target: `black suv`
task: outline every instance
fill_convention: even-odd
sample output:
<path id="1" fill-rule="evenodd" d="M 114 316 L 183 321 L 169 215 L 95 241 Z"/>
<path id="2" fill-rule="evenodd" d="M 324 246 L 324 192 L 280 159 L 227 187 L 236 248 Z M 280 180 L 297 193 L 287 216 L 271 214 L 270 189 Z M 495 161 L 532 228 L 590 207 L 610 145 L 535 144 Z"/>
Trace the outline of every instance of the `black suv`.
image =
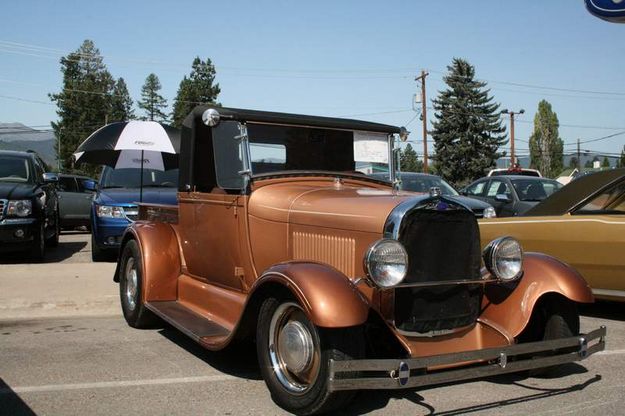
<path id="1" fill-rule="evenodd" d="M 57 174 L 47 172 L 47 166 L 35 152 L 0 151 L 0 252 L 19 251 L 29 251 L 33 260 L 41 260 L 44 255 L 46 245 L 51 246 L 58 245 L 60 227 L 59 222 L 58 199 L 56 190 Z"/>

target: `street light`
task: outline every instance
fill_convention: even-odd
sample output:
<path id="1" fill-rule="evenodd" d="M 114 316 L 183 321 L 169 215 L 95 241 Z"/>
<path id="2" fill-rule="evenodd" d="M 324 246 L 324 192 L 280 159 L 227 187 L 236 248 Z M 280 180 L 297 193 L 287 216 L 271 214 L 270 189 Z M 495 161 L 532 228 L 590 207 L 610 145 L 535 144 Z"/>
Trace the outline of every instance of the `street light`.
<path id="1" fill-rule="evenodd" d="M 510 148 L 511 146 L 510 153 L 511 166 L 513 169 L 516 165 L 515 160 L 514 133 L 514 114 L 522 114 L 526 111 L 524 109 L 520 109 L 520 110 L 516 112 L 507 110 L 509 109 L 505 109 L 501 111 L 501 114 L 510 114 Z"/>

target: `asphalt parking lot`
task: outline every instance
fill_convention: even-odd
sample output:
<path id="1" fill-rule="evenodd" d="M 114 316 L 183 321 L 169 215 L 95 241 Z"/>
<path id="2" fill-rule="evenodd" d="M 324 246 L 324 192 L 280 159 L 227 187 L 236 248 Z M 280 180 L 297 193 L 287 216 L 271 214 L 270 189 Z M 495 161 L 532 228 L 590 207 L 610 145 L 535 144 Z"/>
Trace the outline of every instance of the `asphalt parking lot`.
<path id="1" fill-rule="evenodd" d="M 0 415 L 176 414 L 185 415 L 205 414 L 226 415 L 251 414 L 284 414 L 272 401 L 260 375 L 253 347 L 243 344 L 219 353 L 206 351 L 171 328 L 136 330 L 128 327 L 120 313 L 117 297 L 117 285 L 111 281 L 115 263 L 90 263 L 89 234 L 62 234 L 60 247 L 50 252 L 42 264 L 33 264 L 14 256 L 0 257 Z M 564 366 L 557 378 L 543 378 L 512 376 L 426 388 L 415 391 L 371 392 L 359 395 L 353 405 L 340 414 L 501 415 L 585 415 L 589 414 L 622 415 L 625 403 L 625 307 L 615 303 L 600 303 L 582 309 L 582 331 L 604 325 L 608 327 L 607 350 L 581 363 Z"/>

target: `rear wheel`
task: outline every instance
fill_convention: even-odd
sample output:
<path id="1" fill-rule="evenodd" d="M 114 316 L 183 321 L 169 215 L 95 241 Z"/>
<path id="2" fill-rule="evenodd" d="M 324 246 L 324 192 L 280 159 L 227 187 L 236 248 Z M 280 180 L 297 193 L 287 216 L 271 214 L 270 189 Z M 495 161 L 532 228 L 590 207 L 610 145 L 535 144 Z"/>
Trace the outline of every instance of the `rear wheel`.
<path id="1" fill-rule="evenodd" d="M 328 392 L 328 364 L 330 359 L 343 360 L 363 357 L 364 342 L 360 328 L 351 328 L 331 330 L 320 330 L 309 319 L 301 307 L 294 301 L 269 298 L 262 305 L 259 315 L 257 329 L 257 351 L 261 372 L 274 401 L 285 410 L 302 415 L 306 415 L 325 412 L 345 406 L 353 398 L 354 392 Z"/>
<path id="2" fill-rule="evenodd" d="M 120 300 L 124 317 L 129 325 L 136 328 L 150 328 L 155 326 L 159 321 L 157 317 L 150 311 L 145 306 L 142 299 L 143 277 L 143 272 L 141 254 L 138 245 L 135 240 L 131 240 L 124 247 L 121 258 L 119 282 Z"/>

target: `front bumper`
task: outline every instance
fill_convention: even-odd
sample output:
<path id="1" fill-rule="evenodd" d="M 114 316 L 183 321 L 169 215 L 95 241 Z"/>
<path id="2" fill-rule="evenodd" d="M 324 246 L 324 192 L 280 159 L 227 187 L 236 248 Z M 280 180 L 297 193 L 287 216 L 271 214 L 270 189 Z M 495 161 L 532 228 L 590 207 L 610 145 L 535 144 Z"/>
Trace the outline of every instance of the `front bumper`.
<path id="1" fill-rule="evenodd" d="M 118 249 L 120 246 L 122 237 L 125 230 L 131 222 L 125 219 L 119 219 L 99 218 L 92 222 L 92 233 L 94 234 L 94 238 L 99 248 L 104 249 Z"/>
<path id="2" fill-rule="evenodd" d="M 30 248 L 34 239 L 35 233 L 38 233 L 39 226 L 36 218 L 6 218 L 0 221 L 0 252 L 7 252 L 22 251 Z"/>
<path id="3" fill-rule="evenodd" d="M 606 326 L 602 326 L 592 332 L 573 337 L 478 350 L 401 360 L 395 359 L 385 359 L 330 361 L 329 378 L 329 391 L 347 390 L 416 388 L 422 386 L 466 380 L 553 366 L 582 360 L 597 352 L 605 349 Z M 428 370 L 433 367 L 460 366 L 471 361 L 480 363 L 439 370 Z M 359 372 L 365 373 L 366 377 L 358 377 Z"/>

